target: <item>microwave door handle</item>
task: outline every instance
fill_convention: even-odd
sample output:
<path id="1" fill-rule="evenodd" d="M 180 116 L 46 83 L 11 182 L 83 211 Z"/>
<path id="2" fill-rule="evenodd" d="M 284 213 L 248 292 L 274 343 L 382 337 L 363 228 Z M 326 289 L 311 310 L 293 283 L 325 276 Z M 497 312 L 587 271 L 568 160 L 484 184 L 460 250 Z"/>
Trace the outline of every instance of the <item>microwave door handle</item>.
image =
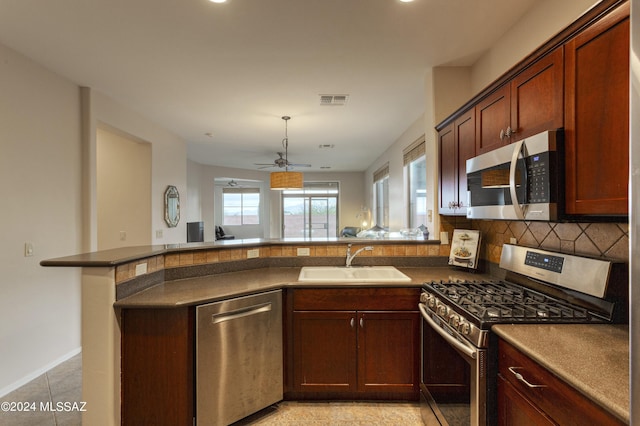
<path id="1" fill-rule="evenodd" d="M 524 139 L 514 143 L 514 147 L 510 166 L 509 183 L 512 203 L 517 219 L 521 220 L 525 220 L 523 209 L 519 202 L 517 197 L 516 184 L 516 171 L 518 158 L 523 149 L 524 145 Z"/>

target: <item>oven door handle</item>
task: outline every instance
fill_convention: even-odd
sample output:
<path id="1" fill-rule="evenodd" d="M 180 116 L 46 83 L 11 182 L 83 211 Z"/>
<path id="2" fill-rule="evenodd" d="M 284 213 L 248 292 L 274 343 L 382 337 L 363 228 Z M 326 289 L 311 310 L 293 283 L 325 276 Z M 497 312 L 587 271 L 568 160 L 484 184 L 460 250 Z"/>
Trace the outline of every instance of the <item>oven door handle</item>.
<path id="1" fill-rule="evenodd" d="M 447 332 L 431 318 L 427 312 L 424 304 L 420 303 L 418 306 L 422 316 L 433 329 L 451 345 L 458 350 L 468 357 L 472 359 L 477 359 L 477 352 L 475 347 L 466 344 L 460 341 L 451 335 Z"/>
<path id="2" fill-rule="evenodd" d="M 517 197 L 516 180 L 516 176 L 517 162 L 520 155 L 523 150 L 524 146 L 524 140 L 513 143 L 513 153 L 510 165 L 509 182 L 510 192 L 512 204 L 516 215 L 517 219 L 524 220 L 525 218 L 522 205 L 521 206 Z"/>

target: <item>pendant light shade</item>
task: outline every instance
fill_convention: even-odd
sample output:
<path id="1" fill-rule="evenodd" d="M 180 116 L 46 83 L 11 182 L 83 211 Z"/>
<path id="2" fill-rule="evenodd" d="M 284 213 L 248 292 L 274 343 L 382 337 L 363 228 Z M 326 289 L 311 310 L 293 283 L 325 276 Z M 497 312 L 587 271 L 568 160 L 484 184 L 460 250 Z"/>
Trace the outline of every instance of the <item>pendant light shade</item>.
<path id="1" fill-rule="evenodd" d="M 303 173 L 299 172 L 287 171 L 282 172 L 272 172 L 270 176 L 270 186 L 272 190 L 302 189 L 304 184 L 303 177 Z"/>
<path id="2" fill-rule="evenodd" d="M 273 190 L 281 190 L 302 189 L 304 186 L 303 173 L 297 172 L 289 171 L 288 152 L 288 140 L 287 123 L 290 118 L 289 116 L 283 116 L 282 118 L 285 122 L 285 137 L 282 142 L 285 149 L 285 171 L 272 172 L 270 176 L 270 188 Z"/>

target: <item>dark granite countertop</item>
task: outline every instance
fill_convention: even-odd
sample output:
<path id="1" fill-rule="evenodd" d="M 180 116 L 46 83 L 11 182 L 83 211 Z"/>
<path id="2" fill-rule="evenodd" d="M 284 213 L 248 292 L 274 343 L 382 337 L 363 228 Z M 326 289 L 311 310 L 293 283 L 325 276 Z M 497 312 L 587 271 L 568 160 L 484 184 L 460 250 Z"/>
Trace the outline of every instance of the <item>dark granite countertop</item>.
<path id="1" fill-rule="evenodd" d="M 113 305 L 120 308 L 172 308 L 207 303 L 218 300 L 282 288 L 305 287 L 309 288 L 328 287 L 354 288 L 373 287 L 419 287 L 426 281 L 456 279 L 477 279 L 480 275 L 446 267 L 399 267 L 398 269 L 411 278 L 412 282 L 398 283 L 348 283 L 344 284 L 328 283 L 306 283 L 298 282 L 300 267 L 269 267 L 184 279 L 163 282 L 133 295 L 119 300 Z"/>
<path id="2" fill-rule="evenodd" d="M 586 396 L 591 400 L 628 424 L 630 420 L 629 385 L 629 325 L 587 324 L 544 324 L 510 325 L 493 325 L 492 331 Z"/>
<path id="3" fill-rule="evenodd" d="M 189 251 L 193 251 L 224 248 L 237 248 L 258 247 L 270 245 L 302 245 L 306 246 L 336 244 L 374 244 L 378 245 L 393 244 L 440 244 L 440 240 L 408 239 L 378 239 L 356 238 L 339 238 L 315 239 L 311 240 L 294 238 L 290 239 L 255 239 L 222 240 L 213 242 L 190 243 L 161 245 L 135 246 L 118 248 L 42 260 L 39 265 L 51 267 L 112 267 L 132 261 L 162 254 Z"/>

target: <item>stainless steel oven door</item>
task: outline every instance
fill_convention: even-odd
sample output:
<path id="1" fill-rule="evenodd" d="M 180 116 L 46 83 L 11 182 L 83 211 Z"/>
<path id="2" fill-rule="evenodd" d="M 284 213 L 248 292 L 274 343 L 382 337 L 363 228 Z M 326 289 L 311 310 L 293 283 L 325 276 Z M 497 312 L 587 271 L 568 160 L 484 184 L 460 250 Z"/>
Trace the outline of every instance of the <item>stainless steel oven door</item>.
<path id="1" fill-rule="evenodd" d="M 478 348 L 473 345 L 448 324 L 434 313 L 427 308 L 424 304 L 420 303 L 418 306 L 424 320 L 422 325 L 430 327 L 458 352 L 470 367 L 469 424 L 473 426 L 485 426 L 487 422 L 487 350 Z M 442 415 L 441 410 L 437 407 L 431 407 L 437 416 Z M 425 399 L 433 401 L 428 394 Z"/>

